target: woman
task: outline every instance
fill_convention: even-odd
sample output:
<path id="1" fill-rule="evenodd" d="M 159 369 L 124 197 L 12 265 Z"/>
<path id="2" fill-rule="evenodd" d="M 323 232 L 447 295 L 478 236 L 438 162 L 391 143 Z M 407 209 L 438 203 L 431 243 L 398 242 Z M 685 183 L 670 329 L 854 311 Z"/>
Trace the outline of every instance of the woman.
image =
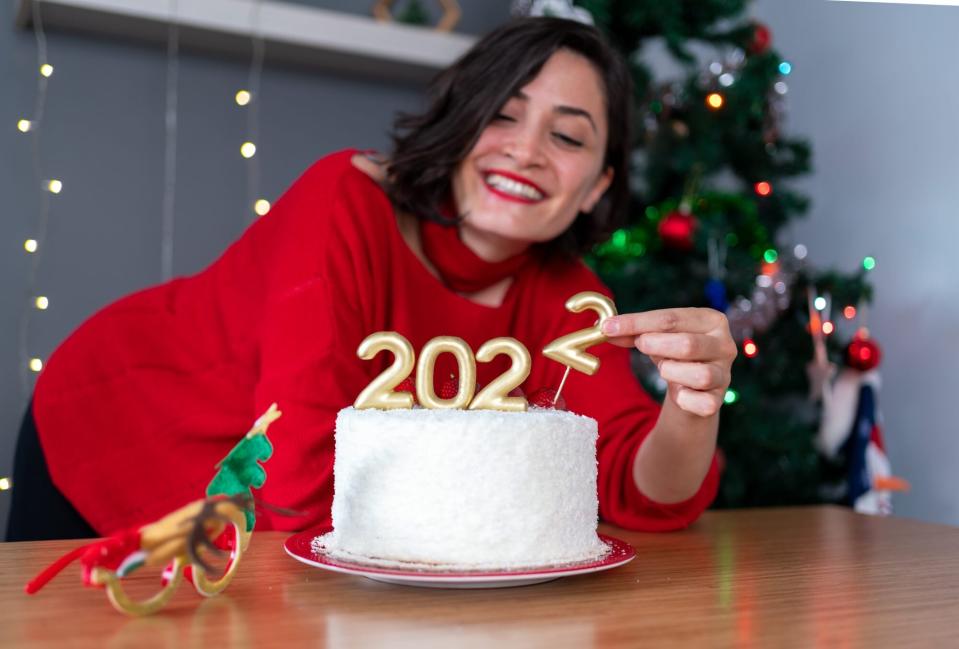
<path id="1" fill-rule="evenodd" d="M 576 256 L 617 228 L 628 200 L 627 163 L 630 89 L 627 69 L 593 28 L 558 18 L 517 19 L 493 32 L 432 83 L 427 112 L 397 120 L 394 150 L 386 164 L 351 150 L 321 158 L 292 185 L 271 210 L 204 272 L 123 298 L 83 324 L 51 358 L 36 387 L 33 412 L 52 482 L 81 517 L 102 535 L 156 518 L 202 493 L 213 468 L 257 414 L 277 400 L 285 415 L 270 428 L 275 450 L 260 497 L 268 503 L 309 512 L 304 519 L 264 514 L 257 523 L 263 529 L 294 529 L 328 522 L 332 495 L 333 419 L 389 362 L 382 354 L 372 362 L 358 360 L 354 353 L 363 337 L 377 330 L 398 330 L 418 349 L 434 335 L 457 335 L 476 348 L 491 337 L 516 336 L 533 352 L 533 369 L 523 388 L 558 387 L 564 368 L 536 353 L 547 341 L 590 324 L 590 316 L 565 312 L 564 300 L 582 289 L 609 292 Z M 609 318 L 603 327 L 614 344 L 592 348 L 602 365 L 593 377 L 572 372 L 563 392 L 570 409 L 599 420 L 599 509 L 604 520 L 633 529 L 663 530 L 686 526 L 712 502 L 718 483 L 715 449 L 719 409 L 736 351 L 724 315 L 708 309 L 671 309 Z M 630 373 L 626 348 L 634 346 L 654 359 L 669 387 L 661 410 Z M 504 370 L 505 357 L 478 367 L 478 381 L 485 384 Z M 446 354 L 437 362 L 437 376 L 455 370 Z"/>

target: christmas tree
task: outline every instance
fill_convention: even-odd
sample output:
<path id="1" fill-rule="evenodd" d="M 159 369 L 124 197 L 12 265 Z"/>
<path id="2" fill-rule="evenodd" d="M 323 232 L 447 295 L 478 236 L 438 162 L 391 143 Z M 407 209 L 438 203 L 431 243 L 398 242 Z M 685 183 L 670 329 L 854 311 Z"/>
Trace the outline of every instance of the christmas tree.
<path id="1" fill-rule="evenodd" d="M 848 275 L 810 268 L 803 245 L 781 240 L 780 229 L 809 209 L 809 199 L 790 189 L 790 180 L 810 171 L 811 146 L 784 133 L 784 108 L 791 65 L 774 47 L 770 29 L 744 16 L 747 0 L 583 0 L 575 4 L 586 9 L 629 63 L 635 86 L 633 199 L 627 226 L 595 250 L 589 261 L 615 293 L 620 313 L 671 307 L 704 306 L 725 311 L 740 349 L 721 417 L 719 443 L 725 467 L 717 507 L 807 503 L 838 500 L 843 493 L 832 488 L 843 478 L 842 458 L 828 460 L 813 445 L 822 416 L 821 394 L 834 366 L 845 358 L 853 323 L 844 321 L 862 315 L 871 290 L 864 276 L 875 262 L 867 257 L 860 273 Z M 644 47 L 659 38 L 683 71 L 679 78 L 658 80 L 644 57 Z M 652 363 L 636 353 L 635 370 L 649 391 L 662 397 L 662 383 Z M 703 61 L 693 51 L 711 51 L 711 60 Z M 814 334 L 818 339 L 819 354 L 814 354 Z"/>

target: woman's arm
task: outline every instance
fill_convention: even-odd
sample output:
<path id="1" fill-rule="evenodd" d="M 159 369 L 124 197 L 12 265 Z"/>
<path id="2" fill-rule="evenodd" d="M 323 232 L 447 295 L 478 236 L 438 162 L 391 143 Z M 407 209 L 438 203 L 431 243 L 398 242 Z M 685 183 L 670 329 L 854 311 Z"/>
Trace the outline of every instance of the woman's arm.
<path id="1" fill-rule="evenodd" d="M 684 501 L 693 496 L 699 489 L 710 467 L 716 448 L 719 414 L 703 417 L 688 413 L 675 405 L 674 399 L 667 397 L 656 424 L 640 447 L 632 467 L 632 477 L 640 491 L 657 502 L 668 504 Z"/>
<path id="2" fill-rule="evenodd" d="M 604 330 L 616 344 L 634 346 L 654 360 L 668 386 L 666 398 L 657 421 L 637 453 L 632 468 L 632 475 L 638 489 L 650 498 L 664 504 L 684 501 L 696 493 L 708 471 L 715 452 L 720 408 L 730 381 L 730 367 L 737 353 L 725 315 L 712 309 L 665 309 L 643 313 L 622 315 L 605 321 Z"/>

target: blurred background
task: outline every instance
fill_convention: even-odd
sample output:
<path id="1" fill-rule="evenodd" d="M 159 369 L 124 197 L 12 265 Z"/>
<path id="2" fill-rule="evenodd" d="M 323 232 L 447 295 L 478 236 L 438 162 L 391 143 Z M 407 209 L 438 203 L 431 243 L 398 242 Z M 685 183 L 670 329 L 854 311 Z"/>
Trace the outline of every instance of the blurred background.
<path id="1" fill-rule="evenodd" d="M 600 1 L 580 3 L 629 57 L 637 84 L 634 202 L 630 224 L 589 259 L 616 292 L 621 310 L 696 303 L 726 310 L 741 348 L 722 419 L 721 443 L 727 468 L 716 507 L 842 502 L 872 513 L 888 513 L 959 525 L 959 435 L 950 403 L 959 361 L 959 299 L 952 247 L 959 237 L 955 190 L 959 175 L 958 7 L 816 0 L 688 1 Z M 452 33 L 373 21 L 370 2 L 210 0 L 202 3 L 128 0 L 131 7 L 153 6 L 162 16 L 135 20 L 57 15 L 38 1 L 44 29 L 36 31 L 32 1 L 6 2 L 0 34 L 0 185 L 5 217 L 0 222 L 0 483 L 0 528 L 5 528 L 16 437 L 37 371 L 60 342 L 95 310 L 132 291 L 206 267 L 318 157 L 346 147 L 389 149 L 388 130 L 395 112 L 419 108 L 429 75 L 516 11 L 563 10 L 567 3 L 460 0 L 461 16 Z M 267 33 L 279 5 L 308 21 L 329 19 L 358 41 L 316 54 L 316 45 L 278 41 Z M 393 2 L 396 20 L 438 22 L 441 2 Z M 208 30 L 166 19 L 192 12 L 217 24 Z M 658 378 L 637 358 L 636 373 L 654 395 Z"/>

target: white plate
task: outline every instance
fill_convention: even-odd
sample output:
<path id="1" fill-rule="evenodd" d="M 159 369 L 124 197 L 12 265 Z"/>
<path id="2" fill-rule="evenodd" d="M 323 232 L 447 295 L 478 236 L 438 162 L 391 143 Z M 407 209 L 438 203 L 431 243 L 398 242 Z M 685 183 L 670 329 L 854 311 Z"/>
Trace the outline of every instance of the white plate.
<path id="1" fill-rule="evenodd" d="M 332 558 L 324 552 L 313 552 L 312 543 L 314 538 L 330 531 L 329 528 L 315 528 L 291 535 L 284 544 L 285 551 L 295 559 L 311 566 L 336 572 L 360 576 L 381 582 L 411 586 L 458 589 L 472 589 L 510 587 L 536 584 L 551 581 L 559 578 L 604 571 L 623 565 L 635 558 L 635 551 L 627 542 L 600 533 L 599 538 L 611 549 L 603 558 L 593 561 L 533 569 L 502 571 L 428 571 L 398 568 L 384 568 Z"/>

